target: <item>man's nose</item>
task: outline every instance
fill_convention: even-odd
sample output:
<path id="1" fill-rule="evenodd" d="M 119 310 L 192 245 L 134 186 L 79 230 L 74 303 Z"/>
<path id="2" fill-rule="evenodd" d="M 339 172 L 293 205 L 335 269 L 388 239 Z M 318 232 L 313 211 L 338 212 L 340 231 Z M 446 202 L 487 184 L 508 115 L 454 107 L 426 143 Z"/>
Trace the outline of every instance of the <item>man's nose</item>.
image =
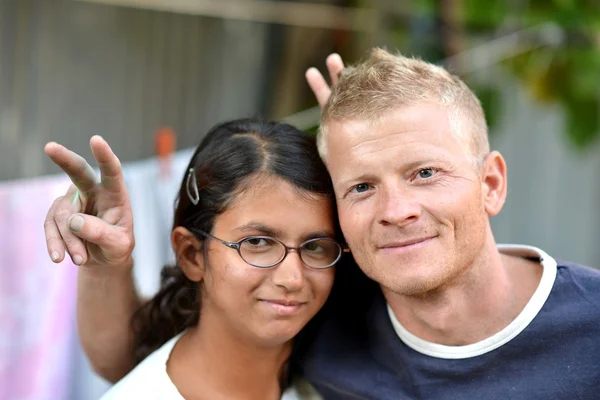
<path id="1" fill-rule="evenodd" d="M 420 218 L 422 211 L 421 205 L 413 195 L 405 188 L 399 185 L 385 189 L 381 198 L 379 208 L 380 214 L 378 219 L 380 224 L 385 225 L 392 225 L 400 227 L 408 226 Z"/>

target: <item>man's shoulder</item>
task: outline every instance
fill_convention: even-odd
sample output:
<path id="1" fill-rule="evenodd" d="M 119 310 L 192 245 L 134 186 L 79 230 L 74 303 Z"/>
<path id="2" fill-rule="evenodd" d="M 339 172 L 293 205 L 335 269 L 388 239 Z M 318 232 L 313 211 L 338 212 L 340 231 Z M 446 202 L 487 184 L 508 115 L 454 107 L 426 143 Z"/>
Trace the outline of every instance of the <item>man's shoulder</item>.
<path id="1" fill-rule="evenodd" d="M 600 270 L 572 262 L 560 260 L 557 260 L 557 279 L 556 288 L 559 292 L 563 288 L 580 298 L 588 302 L 595 307 L 600 307 Z"/>
<path id="2" fill-rule="evenodd" d="M 592 267 L 580 264 L 574 262 L 557 259 L 557 268 L 567 271 L 575 278 L 582 277 L 595 280 L 600 282 L 600 270 Z"/>
<path id="3" fill-rule="evenodd" d="M 539 259 L 544 266 L 544 275 L 551 279 L 545 280 L 552 285 L 552 290 L 550 293 L 550 300 L 554 299 L 559 300 L 564 307 L 565 302 L 572 304 L 570 305 L 588 303 L 596 307 L 600 306 L 600 270 L 572 262 L 556 259 L 541 249 L 533 246 L 518 244 L 497 244 L 498 249 L 504 254 L 533 259 Z"/>

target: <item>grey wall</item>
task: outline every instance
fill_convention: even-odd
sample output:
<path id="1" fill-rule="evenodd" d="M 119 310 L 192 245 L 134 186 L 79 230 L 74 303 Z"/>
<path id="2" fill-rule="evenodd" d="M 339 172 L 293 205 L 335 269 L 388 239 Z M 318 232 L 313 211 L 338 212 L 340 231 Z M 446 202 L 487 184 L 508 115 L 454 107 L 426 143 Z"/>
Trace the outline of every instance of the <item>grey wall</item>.
<path id="1" fill-rule="evenodd" d="M 497 83 L 503 92 L 502 117 L 498 125 L 491 133 L 491 145 L 505 156 L 508 167 L 508 198 L 504 209 L 492 222 L 497 241 L 505 243 L 524 243 L 541 247 L 555 257 L 570 260 L 600 268 L 600 143 L 584 151 L 578 151 L 569 143 L 563 132 L 563 114 L 560 108 L 539 105 L 511 78 L 498 69 L 479 73 L 477 78 Z"/>
<path id="2" fill-rule="evenodd" d="M 0 180 L 22 178 L 58 172 L 43 154 L 43 145 L 52 139 L 69 146 L 86 157 L 91 157 L 87 142 L 92 135 L 99 134 L 106 138 L 124 162 L 154 155 L 154 133 L 159 126 L 175 127 L 181 148 L 197 145 L 200 133 L 220 120 L 255 114 L 262 103 L 261 92 L 264 79 L 264 52 L 266 44 L 266 25 L 133 9 L 111 7 L 68 0 L 0 0 Z"/>

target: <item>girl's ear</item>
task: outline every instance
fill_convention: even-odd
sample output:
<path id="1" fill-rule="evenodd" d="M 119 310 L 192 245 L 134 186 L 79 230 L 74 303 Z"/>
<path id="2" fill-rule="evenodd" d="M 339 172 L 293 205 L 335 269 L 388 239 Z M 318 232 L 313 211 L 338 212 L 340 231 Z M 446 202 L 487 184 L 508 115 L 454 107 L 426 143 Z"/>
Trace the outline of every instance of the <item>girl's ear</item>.
<path id="1" fill-rule="evenodd" d="M 199 241 L 190 231 L 183 227 L 177 227 L 172 231 L 171 240 L 177 259 L 179 265 L 188 279 L 195 282 L 199 282 L 203 279 L 204 273 L 204 259 L 202 250 L 203 242 Z"/>

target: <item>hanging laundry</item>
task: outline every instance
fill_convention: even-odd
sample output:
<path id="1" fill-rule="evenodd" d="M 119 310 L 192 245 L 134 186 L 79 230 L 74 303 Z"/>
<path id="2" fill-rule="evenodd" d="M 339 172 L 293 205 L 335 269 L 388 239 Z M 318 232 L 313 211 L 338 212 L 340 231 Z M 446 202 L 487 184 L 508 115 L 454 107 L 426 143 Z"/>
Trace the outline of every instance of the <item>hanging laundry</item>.
<path id="1" fill-rule="evenodd" d="M 151 297 L 158 291 L 160 283 L 160 271 L 167 264 L 173 264 L 175 260 L 170 241 L 170 235 L 173 221 L 174 205 L 184 172 L 193 153 L 193 149 L 176 152 L 170 160 L 170 165 L 166 175 L 164 166 L 157 157 L 124 165 L 123 172 L 132 207 L 134 219 L 134 233 L 136 240 L 136 245 L 133 254 L 135 264 L 134 271 L 134 276 L 139 294 L 144 297 Z"/>
<path id="2" fill-rule="evenodd" d="M 67 261 L 59 265 L 52 263 L 47 254 L 43 226 L 45 216 L 53 200 L 64 193 L 69 184 L 68 178 L 60 176 L 48 178 L 0 184 L 0 399 L 23 400 L 44 400 L 67 399 L 70 390 L 72 359 L 72 341 L 76 340 L 75 319 L 76 284 L 77 267 Z"/>
<path id="3" fill-rule="evenodd" d="M 4 183 L 0 183 L 0 399 L 21 400 L 96 400 L 111 386 L 93 372 L 80 346 L 75 323 L 76 286 L 77 268 L 68 257 L 59 265 L 52 263 L 47 253 L 43 225 L 46 214 L 53 200 L 64 194 L 71 182 L 64 174 L 51 177 Z M 175 201 L 183 175 L 193 151 L 189 149 L 173 153 L 166 170 L 164 162 L 155 157 L 147 160 L 123 164 L 123 172 L 130 196 L 134 218 L 134 233 L 136 237 L 134 279 L 141 297 L 150 297 L 158 290 L 160 283 L 160 271 L 164 265 L 174 263 L 175 258 L 169 242 Z"/>

